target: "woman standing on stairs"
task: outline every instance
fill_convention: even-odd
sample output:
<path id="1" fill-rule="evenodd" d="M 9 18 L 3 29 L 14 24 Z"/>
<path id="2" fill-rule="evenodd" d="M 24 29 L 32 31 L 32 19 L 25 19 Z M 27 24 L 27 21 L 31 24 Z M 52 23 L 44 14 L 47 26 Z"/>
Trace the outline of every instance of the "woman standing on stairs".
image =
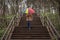
<path id="1" fill-rule="evenodd" d="M 35 13 L 35 12 L 30 6 L 27 11 L 29 12 L 26 14 L 26 18 L 27 24 L 29 31 L 31 28 L 31 22 L 33 19 L 33 13 Z"/>
<path id="2" fill-rule="evenodd" d="M 33 19 L 33 18 L 32 14 L 28 14 L 27 16 L 26 14 L 26 19 L 28 28 L 30 31 L 31 27 L 31 22 Z"/>

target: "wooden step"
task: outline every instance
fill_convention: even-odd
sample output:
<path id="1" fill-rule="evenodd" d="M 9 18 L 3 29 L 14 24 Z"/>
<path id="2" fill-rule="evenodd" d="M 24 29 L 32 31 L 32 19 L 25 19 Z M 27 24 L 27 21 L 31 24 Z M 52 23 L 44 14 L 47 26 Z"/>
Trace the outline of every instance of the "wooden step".
<path id="1" fill-rule="evenodd" d="M 52 39 L 49 37 L 36 37 L 27 36 L 23 37 L 13 37 L 10 39 Z"/>
<path id="2" fill-rule="evenodd" d="M 23 37 L 27 36 L 36 37 L 51 37 L 48 35 L 39 35 L 35 34 L 37 35 L 11 35 L 14 37 Z"/>
<path id="3" fill-rule="evenodd" d="M 20 35 L 50 35 L 47 33 L 14 33 L 11 35 L 17 35 L 15 34 Z"/>
<path id="4" fill-rule="evenodd" d="M 10 39 L 13 40 L 52 40 L 50 39 Z"/>

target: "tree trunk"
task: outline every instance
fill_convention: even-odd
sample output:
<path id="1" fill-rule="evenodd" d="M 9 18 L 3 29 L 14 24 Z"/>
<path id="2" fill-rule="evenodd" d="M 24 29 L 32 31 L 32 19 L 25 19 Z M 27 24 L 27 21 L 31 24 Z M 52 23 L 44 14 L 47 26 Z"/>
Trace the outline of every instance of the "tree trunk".
<path id="1" fill-rule="evenodd" d="M 60 14 L 60 3 L 59 5 L 59 16 Z"/>

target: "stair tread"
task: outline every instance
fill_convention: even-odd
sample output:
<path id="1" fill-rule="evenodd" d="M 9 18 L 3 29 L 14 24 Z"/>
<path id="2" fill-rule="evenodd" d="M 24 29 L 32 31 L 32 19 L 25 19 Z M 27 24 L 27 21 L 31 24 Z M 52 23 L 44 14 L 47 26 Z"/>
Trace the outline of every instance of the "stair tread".
<path id="1" fill-rule="evenodd" d="M 12 37 L 12 39 L 52 39 L 49 37 L 30 37 L 26 36 L 28 37 Z"/>
<path id="2" fill-rule="evenodd" d="M 51 37 L 48 35 L 12 35 L 12 37 L 24 37 L 28 36 L 35 37 Z"/>

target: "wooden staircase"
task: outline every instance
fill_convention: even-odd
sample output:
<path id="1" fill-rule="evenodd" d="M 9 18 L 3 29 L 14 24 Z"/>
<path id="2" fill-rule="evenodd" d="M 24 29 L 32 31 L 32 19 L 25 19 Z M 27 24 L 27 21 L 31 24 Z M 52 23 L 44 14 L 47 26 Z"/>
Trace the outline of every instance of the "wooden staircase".
<path id="1" fill-rule="evenodd" d="M 28 30 L 27 23 L 24 15 L 23 18 L 22 16 L 20 23 L 18 27 L 15 27 L 15 28 L 11 36 L 10 40 L 51 40 L 51 38 L 47 29 L 44 25 L 43 27 L 39 17 L 35 14 L 34 16 L 33 14 L 33 21 L 31 21 L 31 28 L 32 29 Z"/>

